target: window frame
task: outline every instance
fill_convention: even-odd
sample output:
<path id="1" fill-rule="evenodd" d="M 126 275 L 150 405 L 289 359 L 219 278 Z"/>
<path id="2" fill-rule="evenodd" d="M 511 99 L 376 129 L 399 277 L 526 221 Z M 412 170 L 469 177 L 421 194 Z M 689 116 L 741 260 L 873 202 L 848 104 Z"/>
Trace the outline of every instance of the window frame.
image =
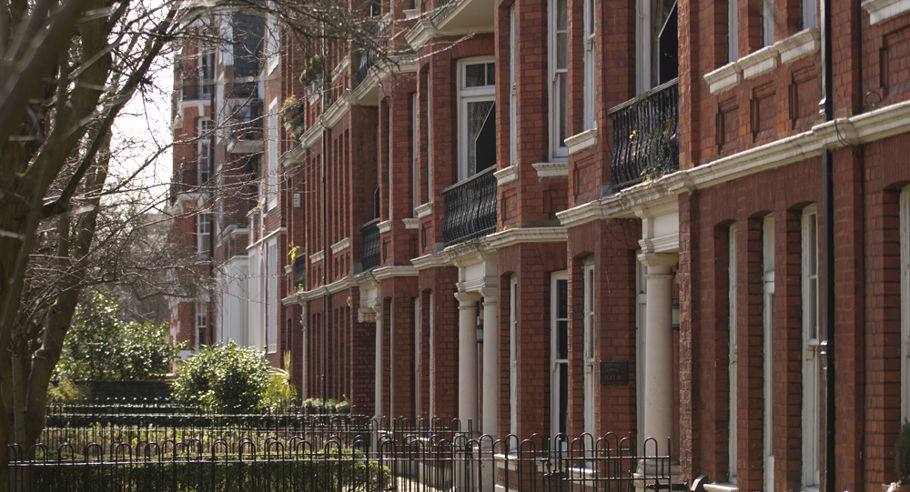
<path id="1" fill-rule="evenodd" d="M 568 107 L 563 108 L 560 103 L 561 90 L 565 89 L 567 95 L 566 106 L 568 106 L 570 93 L 568 86 L 569 39 L 568 18 L 570 11 L 568 7 L 568 0 L 548 0 L 548 28 L 547 33 L 548 45 L 548 97 L 549 103 L 548 124 L 550 155 L 550 159 L 568 159 L 568 147 L 560 136 L 560 130 L 561 120 L 565 120 L 565 137 L 570 136 L 568 113 Z M 558 41 L 560 32 L 565 34 L 565 67 L 561 68 L 557 67 L 559 50 Z M 560 1 L 564 2 L 566 21 L 566 26 L 564 30 L 558 30 L 558 6 Z"/>
<path id="2" fill-rule="evenodd" d="M 467 66 L 493 64 L 493 69 L 495 74 L 495 58 L 491 56 L 480 56 L 459 59 L 457 65 L 458 109 L 457 113 L 458 127 L 458 182 L 477 174 L 475 161 L 475 169 L 473 173 L 469 173 L 470 164 L 468 160 L 468 103 L 492 102 L 495 120 L 495 83 L 478 86 L 467 87 L 466 82 Z"/>
<path id="3" fill-rule="evenodd" d="M 268 137 L 266 153 L 266 185 L 267 189 L 266 194 L 266 207 L 269 212 L 278 206 L 279 185 L 278 182 L 279 166 L 278 162 L 279 158 L 278 153 L 278 100 L 276 96 L 269 104 L 268 117 Z"/>
<path id="4" fill-rule="evenodd" d="M 211 259 L 213 255 L 212 232 L 212 214 L 205 212 L 196 213 L 196 247 L 198 260 L 207 260 Z"/>
<path id="5" fill-rule="evenodd" d="M 508 87 L 509 93 L 509 153 L 510 165 L 517 165 L 518 152 L 517 145 L 517 135 L 518 131 L 517 110 L 518 103 L 517 96 L 517 83 L 516 62 L 517 58 L 516 31 L 516 25 L 515 4 L 513 3 L 509 8 L 509 83 Z"/>
<path id="6" fill-rule="evenodd" d="M 583 82 L 583 130 L 593 129 L 597 127 L 596 120 L 597 95 L 596 84 L 596 41 L 597 37 L 596 8 L 595 0 L 583 0 L 583 33 L 582 37 L 583 69 L 584 73 Z"/>
<path id="7" fill-rule="evenodd" d="M 738 315 L 737 235 L 738 231 L 736 224 L 731 224 L 728 229 L 728 259 L 727 297 L 728 307 L 728 447 L 728 482 L 736 485 L 738 472 L 737 467 L 738 452 L 737 448 L 738 434 L 737 422 L 738 404 Z"/>
<path id="8" fill-rule="evenodd" d="M 583 291 L 583 309 L 582 356 L 584 372 L 583 377 L 583 431 L 595 436 L 595 404 L 594 397 L 596 386 L 595 378 L 596 366 L 596 335 L 595 330 L 596 324 L 597 286 L 594 260 L 590 258 L 584 262 L 582 269 Z"/>
<path id="9" fill-rule="evenodd" d="M 801 270 L 802 338 L 801 349 L 802 395 L 801 402 L 802 450 L 801 483 L 804 491 L 811 488 L 818 489 L 820 484 L 819 447 L 820 432 L 817 416 L 821 410 L 819 398 L 820 384 L 819 326 L 818 243 L 818 221 L 817 206 L 811 205 L 803 210 L 801 220 Z M 806 306 L 815 304 L 813 309 L 807 309 Z"/>
<path id="10" fill-rule="evenodd" d="M 762 250 L 762 270 L 761 274 L 762 288 L 762 335 L 763 353 L 762 357 L 763 405 L 762 440 L 763 469 L 764 485 L 767 490 L 773 490 L 774 462 L 773 446 L 774 428 L 773 408 L 774 396 L 773 379 L 774 367 L 773 358 L 774 314 L 775 270 L 776 253 L 775 248 L 775 230 L 776 222 L 773 213 L 764 217 L 761 230 Z"/>
<path id="11" fill-rule="evenodd" d="M 900 313 L 901 389 L 901 422 L 910 421 L 910 186 L 906 186 L 901 192 L 899 202 L 900 230 L 900 272 L 901 280 L 900 303 Z"/>
<path id="12" fill-rule="evenodd" d="M 197 132 L 197 160 L 196 164 L 197 176 L 197 186 L 201 186 L 207 183 L 211 179 L 214 157 L 213 133 L 214 129 L 214 122 L 209 118 L 200 118 L 198 123 Z"/>
<path id="13" fill-rule="evenodd" d="M 208 329 L 208 305 L 204 302 L 196 302 L 194 308 L 194 318 L 195 340 L 194 349 L 198 350 L 201 344 L 200 341 L 202 337 L 201 335 L 203 331 Z"/>
<path id="14" fill-rule="evenodd" d="M 568 374 L 569 355 L 568 350 L 568 305 L 565 318 L 559 317 L 558 304 L 558 291 L 560 282 L 565 282 L 568 301 L 568 275 L 566 269 L 550 273 L 550 380 L 550 437 L 556 437 L 561 431 L 561 427 L 566 426 L 567 431 L 568 403 L 566 405 L 566 422 L 561 421 L 560 408 L 562 404 L 560 397 L 564 391 L 568 396 L 568 375 L 566 379 L 566 388 L 562 386 L 561 372 L 563 366 Z M 559 327 L 560 320 L 566 323 L 566 358 L 558 357 Z M 560 444 L 564 450 L 566 443 L 565 439 Z"/>
<path id="15" fill-rule="evenodd" d="M 518 404 L 518 366 L 519 348 L 518 341 L 519 319 L 517 315 L 518 311 L 518 283 L 516 275 L 512 274 L 510 278 L 509 283 L 509 375 L 510 379 L 509 394 L 510 418 L 510 433 L 516 436 L 518 435 L 518 414 L 517 410 Z"/>
<path id="16" fill-rule="evenodd" d="M 278 348 L 277 340 L 278 338 L 278 303 L 280 303 L 278 289 L 278 257 L 277 238 L 273 238 L 268 241 L 266 248 L 266 270 L 265 274 L 266 300 L 266 353 L 271 354 L 277 353 Z"/>

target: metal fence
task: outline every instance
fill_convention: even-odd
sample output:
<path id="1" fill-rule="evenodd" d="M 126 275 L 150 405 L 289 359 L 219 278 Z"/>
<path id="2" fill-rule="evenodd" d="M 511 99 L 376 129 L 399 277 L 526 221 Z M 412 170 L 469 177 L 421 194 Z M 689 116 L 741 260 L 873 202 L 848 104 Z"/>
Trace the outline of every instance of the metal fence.
<path id="1" fill-rule="evenodd" d="M 132 427 L 109 424 L 98 441 L 70 441 L 38 445 L 27 451 L 15 445 L 10 447 L 10 490 L 202 490 L 471 491 L 513 490 L 520 491 L 589 491 L 670 490 L 671 468 L 670 444 L 647 439 L 642 449 L 637 449 L 634 437 L 609 434 L 596 439 L 587 433 L 570 440 L 561 435 L 551 438 L 537 435 L 521 440 L 511 435 L 501 439 L 458 432 L 459 422 L 388 420 L 318 417 L 290 418 L 269 423 L 248 421 L 249 428 L 196 425 L 179 427 L 188 422 L 176 422 L 170 428 L 174 435 L 132 434 Z"/>

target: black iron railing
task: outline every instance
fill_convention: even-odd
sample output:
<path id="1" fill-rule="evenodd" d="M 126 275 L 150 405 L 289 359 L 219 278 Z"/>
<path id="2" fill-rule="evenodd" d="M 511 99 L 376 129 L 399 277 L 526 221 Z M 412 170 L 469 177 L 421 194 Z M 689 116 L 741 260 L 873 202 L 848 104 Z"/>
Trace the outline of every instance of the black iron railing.
<path id="1" fill-rule="evenodd" d="M 362 270 L 366 271 L 379 265 L 381 260 L 380 253 L 380 236 L 378 226 L 378 219 L 374 219 L 361 227 L 362 241 L 362 253 L 361 260 Z"/>
<path id="2" fill-rule="evenodd" d="M 300 290 L 305 288 L 306 282 L 306 271 L 307 259 L 306 255 L 295 257 L 293 264 L 294 286 L 295 290 Z"/>
<path id="3" fill-rule="evenodd" d="M 354 74 L 354 78 L 352 82 L 352 89 L 356 88 L 367 76 L 373 65 L 373 58 L 367 50 L 361 50 L 356 55 L 356 65 Z"/>
<path id="4" fill-rule="evenodd" d="M 608 113 L 613 121 L 613 150 L 611 162 L 612 188 L 614 192 L 641 182 L 646 179 L 654 179 L 679 169 L 679 160 L 677 140 L 678 124 L 678 83 L 675 79 L 653 89 L 642 95 L 610 109 Z"/>
<path id="5" fill-rule="evenodd" d="M 231 136 L 234 140 L 242 141 L 259 140 L 263 140 L 263 102 L 257 98 L 253 98 L 242 102 L 233 108 L 230 114 L 229 124 Z"/>
<path id="6" fill-rule="evenodd" d="M 496 179 L 493 173 L 495 166 L 491 167 L 442 191 L 445 203 L 445 215 L 443 227 L 443 241 L 446 246 L 482 236 L 496 230 L 497 206 Z"/>

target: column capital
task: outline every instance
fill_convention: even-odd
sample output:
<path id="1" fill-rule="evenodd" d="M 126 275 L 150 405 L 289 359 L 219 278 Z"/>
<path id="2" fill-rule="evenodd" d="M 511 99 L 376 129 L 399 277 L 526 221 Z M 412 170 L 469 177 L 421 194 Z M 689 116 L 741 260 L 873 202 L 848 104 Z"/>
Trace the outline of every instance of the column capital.
<path id="1" fill-rule="evenodd" d="M 648 273 L 669 273 L 671 266 L 678 264 L 678 255 L 675 253 L 643 253 L 638 255 L 638 259 L 644 266 L 648 267 Z"/>
<path id="2" fill-rule="evenodd" d="M 476 308 L 476 303 L 480 300 L 481 296 L 476 292 L 471 292 L 457 291 L 454 295 L 459 302 L 459 309 L 472 308 Z"/>
<path id="3" fill-rule="evenodd" d="M 479 290 L 479 294 L 483 297 L 483 303 L 488 305 L 497 303 L 499 291 L 498 287 L 484 287 Z"/>

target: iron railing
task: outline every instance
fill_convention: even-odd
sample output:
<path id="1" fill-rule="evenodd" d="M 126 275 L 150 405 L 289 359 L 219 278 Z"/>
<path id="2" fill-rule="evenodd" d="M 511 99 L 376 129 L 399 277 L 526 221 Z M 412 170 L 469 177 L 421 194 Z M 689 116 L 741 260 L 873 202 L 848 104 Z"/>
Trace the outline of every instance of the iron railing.
<path id="1" fill-rule="evenodd" d="M 610 109 L 608 113 L 613 121 L 613 149 L 611 162 L 612 190 L 615 192 L 641 182 L 646 179 L 654 179 L 679 169 L 679 161 L 677 141 L 678 123 L 678 83 L 675 79 L 653 89 L 642 95 Z"/>
<path id="2" fill-rule="evenodd" d="M 373 57 L 368 50 L 360 50 L 357 57 L 357 66 L 355 67 L 354 78 L 352 82 L 352 89 L 356 88 L 361 83 L 365 80 L 369 72 L 373 65 Z"/>
<path id="3" fill-rule="evenodd" d="M 445 215 L 443 227 L 443 242 L 447 246 L 476 238 L 495 231 L 497 223 L 497 196 L 496 179 L 493 173 L 495 166 L 491 167 L 447 188 L 442 192 L 445 204 Z"/>
<path id="4" fill-rule="evenodd" d="M 261 141 L 263 137 L 263 101 L 257 98 L 241 101 L 234 107 L 230 113 L 229 126 L 231 138 L 240 141 Z"/>
<path id="5" fill-rule="evenodd" d="M 366 271 L 380 265 L 381 260 L 380 249 L 380 235 L 378 227 L 378 219 L 373 219 L 361 227 L 362 243 L 362 249 L 361 262 L 362 270 Z"/>
<path id="6" fill-rule="evenodd" d="M 532 490 L 545 491 L 600 490 L 606 491 L 667 490 L 672 488 L 670 444 L 647 438 L 639 451 L 632 437 L 607 434 L 597 439 L 587 433 L 570 440 L 561 435 L 552 438 L 536 435 L 521 440 L 512 435 L 499 440 L 486 435 L 475 437 L 445 429 L 423 427 L 391 429 L 373 425 L 354 435 L 340 437 L 323 433 L 323 439 L 309 435 L 252 437 L 232 436 L 203 440 L 193 437 L 153 441 L 137 440 L 106 443 L 36 445 L 27 450 L 11 444 L 9 465 L 11 490 L 238 490 L 451 491 Z"/>

